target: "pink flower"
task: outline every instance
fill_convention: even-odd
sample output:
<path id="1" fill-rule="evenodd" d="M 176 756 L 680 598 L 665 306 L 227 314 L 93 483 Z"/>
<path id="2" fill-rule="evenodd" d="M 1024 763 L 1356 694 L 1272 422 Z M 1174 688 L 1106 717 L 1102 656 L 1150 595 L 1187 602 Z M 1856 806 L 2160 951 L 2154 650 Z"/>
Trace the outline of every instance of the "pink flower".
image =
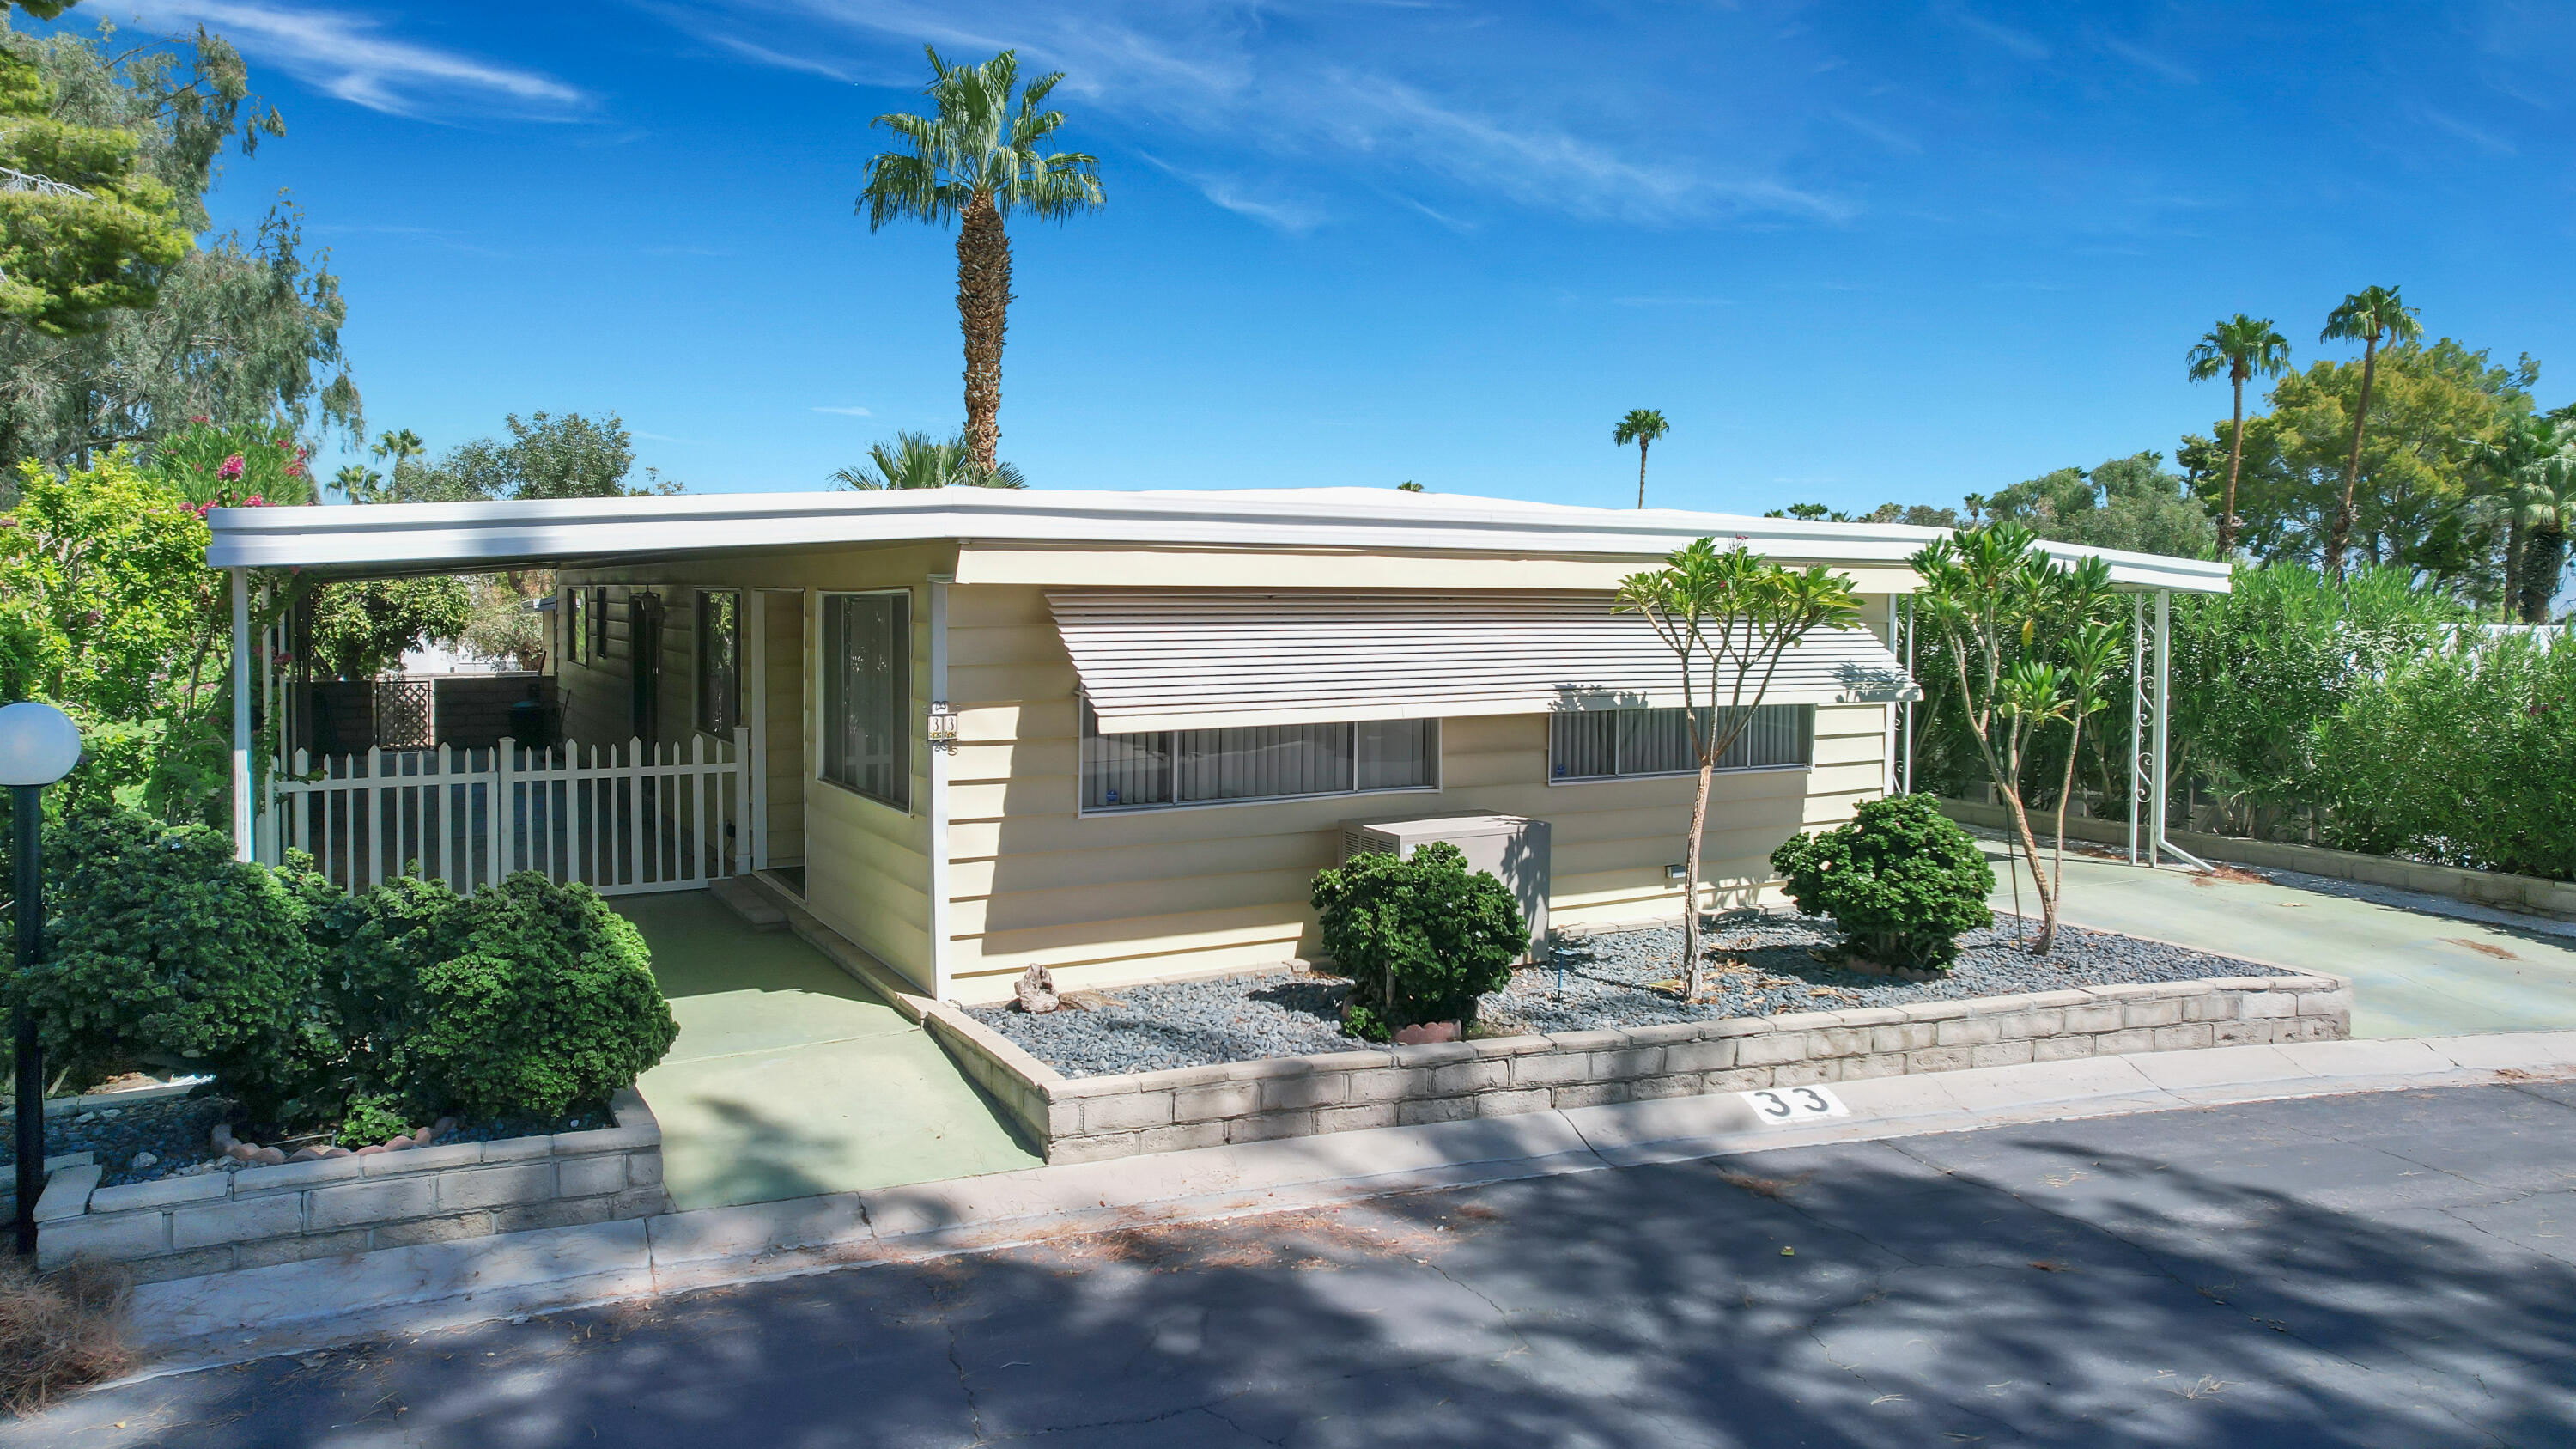
<path id="1" fill-rule="evenodd" d="M 205 415 L 193 415 L 188 419 L 192 424 L 203 425 L 210 422 L 210 418 Z"/>
<path id="2" fill-rule="evenodd" d="M 236 453 L 227 457 L 218 469 L 218 477 L 225 481 L 234 481 L 239 479 L 244 471 L 245 464 L 243 456 Z"/>
<path id="3" fill-rule="evenodd" d="M 241 506 L 248 507 L 267 507 L 263 495 L 255 495 L 249 497 Z"/>

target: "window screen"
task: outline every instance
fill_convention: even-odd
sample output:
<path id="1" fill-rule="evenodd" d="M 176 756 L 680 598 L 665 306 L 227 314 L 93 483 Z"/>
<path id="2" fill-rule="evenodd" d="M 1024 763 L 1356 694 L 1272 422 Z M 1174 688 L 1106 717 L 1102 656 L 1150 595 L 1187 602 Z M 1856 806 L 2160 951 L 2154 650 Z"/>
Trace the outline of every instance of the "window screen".
<path id="1" fill-rule="evenodd" d="M 1570 712 L 1551 715 L 1550 770 L 1552 779 L 1576 780 L 1691 773 L 1697 769 L 1687 710 L 1675 708 Z M 1717 765 L 1721 771 L 1804 766 L 1812 763 L 1814 708 L 1808 705 L 1763 705 L 1754 707 L 1751 720 Z"/>
<path id="2" fill-rule="evenodd" d="M 609 653 L 609 591 L 606 585 L 590 588 L 589 615 L 590 643 L 586 656 L 592 660 L 605 660 Z"/>
<path id="3" fill-rule="evenodd" d="M 697 633 L 697 722 L 699 730 L 720 735 L 730 734 L 740 721 L 740 591 L 731 590 L 701 590 L 698 596 Z"/>
<path id="4" fill-rule="evenodd" d="M 828 595 L 822 600 L 824 713 L 822 777 L 899 809 L 909 810 L 911 777 L 910 724 L 911 695 L 909 594 Z"/>
<path id="5" fill-rule="evenodd" d="M 560 629 L 563 640 L 563 656 L 568 662 L 583 663 L 589 661 L 589 595 L 586 589 L 567 589 L 563 596 L 564 609 L 560 619 Z"/>
<path id="6" fill-rule="evenodd" d="M 1301 797 L 1436 786 L 1437 724 L 1427 720 L 1270 726 L 1114 734 L 1103 734 L 1087 701 L 1083 708 L 1081 795 L 1085 811 Z"/>

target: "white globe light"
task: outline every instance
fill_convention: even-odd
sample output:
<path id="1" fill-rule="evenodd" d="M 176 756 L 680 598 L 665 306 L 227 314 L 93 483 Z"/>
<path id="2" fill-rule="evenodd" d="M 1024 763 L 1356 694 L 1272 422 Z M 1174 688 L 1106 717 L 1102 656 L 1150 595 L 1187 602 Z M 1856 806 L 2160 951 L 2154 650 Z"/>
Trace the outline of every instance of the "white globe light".
<path id="1" fill-rule="evenodd" d="M 51 704 L 29 701 L 0 707 L 0 786 L 46 786 L 61 780 L 78 763 L 82 748 L 79 730 L 70 718 Z"/>

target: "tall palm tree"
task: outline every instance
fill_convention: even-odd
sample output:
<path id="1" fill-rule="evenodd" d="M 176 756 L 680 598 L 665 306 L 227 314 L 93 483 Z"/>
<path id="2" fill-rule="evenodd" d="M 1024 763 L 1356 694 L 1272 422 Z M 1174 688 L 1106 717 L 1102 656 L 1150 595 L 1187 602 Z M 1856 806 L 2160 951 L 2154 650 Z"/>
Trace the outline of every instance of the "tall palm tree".
<path id="1" fill-rule="evenodd" d="M 1039 147 L 1064 123 L 1062 112 L 1038 109 L 1063 76 L 1059 71 L 1019 84 L 1015 50 L 976 66 L 952 66 L 925 46 L 934 77 L 923 93 L 933 102 L 932 114 L 892 113 L 874 119 L 906 147 L 872 157 L 857 207 L 875 231 L 900 218 L 940 225 L 959 219 L 957 300 L 964 342 L 966 441 L 970 457 L 984 473 L 997 471 L 1000 371 L 1010 292 L 1011 254 L 1004 218 L 1013 211 L 1056 221 L 1103 205 L 1095 156 L 1077 152 L 1045 153 Z"/>
<path id="2" fill-rule="evenodd" d="M 2343 480 L 2341 502 L 2332 522 L 2324 556 L 2324 573 L 2331 579 L 2340 580 L 2355 513 L 2354 501 L 2362 446 L 2375 373 L 2376 352 L 2383 342 L 2393 344 L 2417 341 L 2422 334 L 2414 309 L 2403 304 L 2398 288 L 2372 286 L 2349 296 L 2330 314 L 2319 340 L 2363 341 L 2366 351 L 2358 401 L 2354 411 L 2352 438 Z"/>
<path id="3" fill-rule="evenodd" d="M 2222 515 L 2219 521 L 2215 557 L 2223 561 L 2228 557 L 2239 522 L 2235 510 L 2242 456 L 2243 398 L 2245 384 L 2255 376 L 2277 377 L 2289 363 L 2289 345 L 2268 319 L 2253 319 L 2243 313 L 2218 323 L 2192 348 L 2187 358 L 2190 381 L 2206 381 L 2224 371 L 2232 383 L 2233 399 L 2230 458 Z"/>
<path id="4" fill-rule="evenodd" d="M 1638 509 L 1645 507 L 1645 484 L 1647 457 L 1652 442 L 1664 436 L 1668 429 L 1667 421 L 1657 409 L 1638 409 L 1629 411 L 1614 429 L 1614 445 L 1623 447 L 1633 443 L 1640 449 Z"/>
<path id="5" fill-rule="evenodd" d="M 2500 504 L 2507 526 L 2502 588 L 2502 618 L 2510 623 L 2523 614 L 2527 516 L 2526 495 L 2541 481 L 2544 468 L 2554 460 L 2576 453 L 2576 428 L 2546 417 L 2518 419 L 2507 424 L 2503 432 L 2493 440 L 2468 439 L 2471 460 L 2488 476 L 2489 488 L 2482 497 L 2491 504 Z"/>
<path id="6" fill-rule="evenodd" d="M 964 436 L 939 441 L 922 432 L 899 431 L 891 442 L 871 446 L 869 462 L 834 472 L 832 482 L 859 491 L 926 489 L 952 485 L 1023 489 L 1026 480 L 1017 468 L 1004 463 L 987 472 L 974 464 Z"/>

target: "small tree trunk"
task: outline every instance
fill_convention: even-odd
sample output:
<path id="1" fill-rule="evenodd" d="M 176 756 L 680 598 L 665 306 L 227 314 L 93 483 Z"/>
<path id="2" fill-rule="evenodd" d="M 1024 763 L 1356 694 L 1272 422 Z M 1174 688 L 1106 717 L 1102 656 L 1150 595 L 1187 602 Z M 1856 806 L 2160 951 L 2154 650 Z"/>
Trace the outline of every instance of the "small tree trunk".
<path id="1" fill-rule="evenodd" d="M 2340 582 L 2344 575 L 2344 560 L 2355 515 L 2355 501 L 2359 463 L 2375 371 L 2376 332 L 2365 341 L 2364 371 L 2353 422 L 2352 438 L 2343 479 L 2341 503 L 2332 521 L 2324 562 L 2324 573 L 2331 580 Z"/>
<path id="2" fill-rule="evenodd" d="M 2051 869 L 2056 881 L 2062 887 L 2067 815 L 2075 773 L 2075 763 L 2081 743 L 2081 715 L 2071 722 L 2071 734 L 2068 755 L 2055 815 L 2056 837 Z M 2056 922 L 2053 910 L 2048 910 L 2042 934 L 2034 949 L 2035 954 L 2046 955 L 2052 947 Z"/>
<path id="3" fill-rule="evenodd" d="M 1646 487 L 1646 468 L 1650 441 L 1641 437 L 1639 441 L 1640 453 L 1640 465 L 1638 499 L 1637 507 L 1641 510 L 1645 507 Z"/>
<path id="4" fill-rule="evenodd" d="M 2043 918 L 2039 936 L 2033 946 L 2033 954 L 2045 954 L 2052 944 L 2056 925 L 2056 907 L 2054 890 L 2045 870 L 2022 796 L 2016 787 L 2005 791 L 2019 840 L 2034 877 L 2034 891 L 2041 906 Z"/>
<path id="5" fill-rule="evenodd" d="M 2534 527 L 2525 541 L 2520 594 L 2520 622 L 2527 624 L 2547 624 L 2560 572 L 2564 566 L 2566 541 L 2564 533 L 2554 528 Z"/>
<path id="6" fill-rule="evenodd" d="M 2525 546 L 2524 529 L 2518 509 L 2511 509 L 2508 498 L 2509 510 L 2499 618 L 2501 622 L 2514 622 L 2519 610 L 2522 570 L 2522 557 Z"/>
<path id="7" fill-rule="evenodd" d="M 957 246 L 959 277 L 957 298 L 965 353 L 964 392 L 967 454 L 973 467 L 988 474 L 998 467 L 998 414 L 1001 368 L 1010 293 L 1010 251 L 1003 220 L 990 195 L 978 192 L 963 211 Z"/>
<path id="8" fill-rule="evenodd" d="M 2229 467 L 2222 516 L 2219 522 L 2215 559 L 2222 562 L 2227 560 L 2236 532 L 2236 504 L 2242 456 L 2243 398 L 2244 379 L 2239 375 L 2233 379 L 2234 398 Z"/>
<path id="9" fill-rule="evenodd" d="M 1713 779 L 1714 755 L 1704 754 L 1700 765 L 1686 848 L 1684 875 L 1684 942 L 1685 964 L 1682 976 L 1684 1001 L 1695 1000 L 1701 988 L 1701 926 L 1698 887 L 1702 857 L 1702 839 Z"/>

